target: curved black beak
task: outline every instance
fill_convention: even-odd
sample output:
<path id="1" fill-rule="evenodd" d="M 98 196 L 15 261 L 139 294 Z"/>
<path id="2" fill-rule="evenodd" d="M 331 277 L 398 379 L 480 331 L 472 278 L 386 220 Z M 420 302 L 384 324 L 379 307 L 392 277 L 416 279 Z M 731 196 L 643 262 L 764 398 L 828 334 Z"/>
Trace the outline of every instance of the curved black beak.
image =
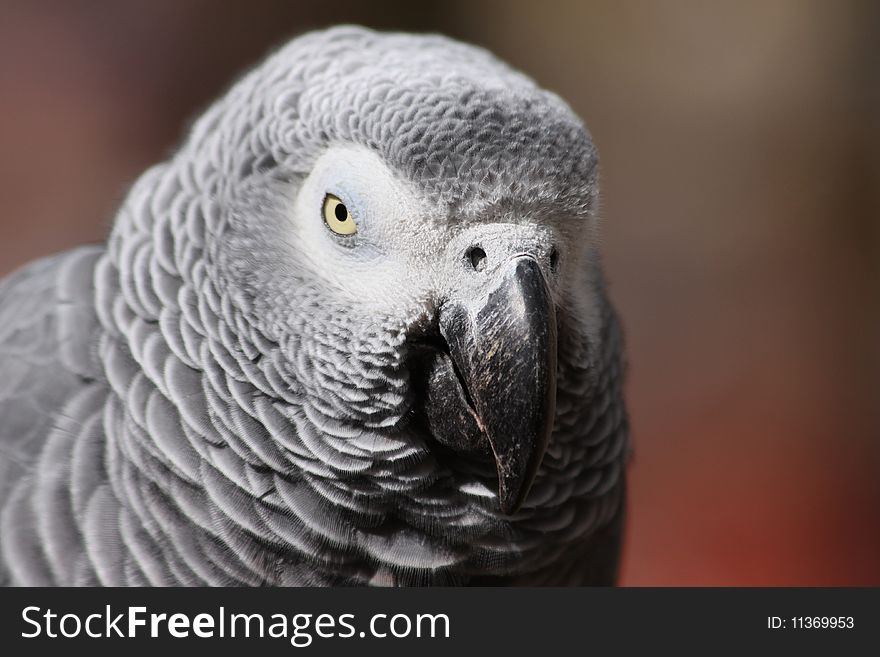
<path id="1" fill-rule="evenodd" d="M 538 262 L 532 256 L 520 255 L 508 261 L 496 271 L 478 298 L 467 301 L 451 301 L 443 305 L 440 315 L 440 330 L 446 341 L 481 430 L 489 441 L 497 469 L 500 506 L 503 513 L 512 514 L 520 508 L 529 490 L 547 447 L 555 416 L 557 343 L 555 310 L 548 287 Z"/>

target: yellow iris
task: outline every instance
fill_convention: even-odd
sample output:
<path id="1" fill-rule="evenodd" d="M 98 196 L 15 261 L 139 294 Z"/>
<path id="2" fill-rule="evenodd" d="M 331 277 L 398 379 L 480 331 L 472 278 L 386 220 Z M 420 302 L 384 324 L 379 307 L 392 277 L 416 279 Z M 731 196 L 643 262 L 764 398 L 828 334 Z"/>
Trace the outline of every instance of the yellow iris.
<path id="1" fill-rule="evenodd" d="M 322 211 L 324 220 L 329 229 L 336 234 L 346 236 L 355 234 L 358 230 L 353 217 L 350 212 L 341 199 L 332 194 L 328 193 L 325 197 Z"/>

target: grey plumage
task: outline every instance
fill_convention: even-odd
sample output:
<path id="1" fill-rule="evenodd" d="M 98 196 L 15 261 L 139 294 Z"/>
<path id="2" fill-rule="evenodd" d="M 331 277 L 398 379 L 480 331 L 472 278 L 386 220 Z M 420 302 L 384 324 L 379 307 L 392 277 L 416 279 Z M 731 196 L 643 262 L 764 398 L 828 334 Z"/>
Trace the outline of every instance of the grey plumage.
<path id="1" fill-rule="evenodd" d="M 30 585 L 213 585 L 466 584 L 470 583 L 605 584 L 616 580 L 628 442 L 623 402 L 620 330 L 605 293 L 596 247 L 597 155 L 587 131 L 565 103 L 482 50 L 436 36 L 385 35 L 358 28 L 337 28 L 297 38 L 244 78 L 198 120 L 179 152 L 138 179 L 117 216 L 106 246 L 79 249 L 31 264 L 0 283 L 0 582 Z M 435 334 L 439 311 L 448 300 L 479 284 L 460 256 L 478 242 L 487 254 L 488 271 L 521 252 L 538 261 L 556 307 L 558 351 L 553 432 L 525 503 L 510 515 L 500 512 L 496 474 L 490 458 L 446 453 L 424 418 L 418 345 Z M 332 235 L 320 219 L 321 199 L 329 191 L 357 210 L 358 234 L 354 240 Z"/>

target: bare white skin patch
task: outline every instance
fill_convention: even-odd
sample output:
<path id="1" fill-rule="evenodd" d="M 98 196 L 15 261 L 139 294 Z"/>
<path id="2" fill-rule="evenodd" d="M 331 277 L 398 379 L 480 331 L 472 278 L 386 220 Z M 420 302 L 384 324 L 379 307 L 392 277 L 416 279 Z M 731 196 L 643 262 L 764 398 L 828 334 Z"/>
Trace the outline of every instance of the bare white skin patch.
<path id="1" fill-rule="evenodd" d="M 465 208 L 461 218 L 448 216 L 424 197 L 413 183 L 401 179 L 377 154 L 362 146 L 342 145 L 328 148 L 318 159 L 293 200 L 290 221 L 291 238 L 299 243 L 302 256 L 338 293 L 360 307 L 368 307 L 381 314 L 395 314 L 417 320 L 433 313 L 442 299 L 470 293 L 505 260 L 519 253 L 532 253 L 544 264 L 550 289 L 558 301 L 573 290 L 594 288 L 577 279 L 590 275 L 591 266 L 586 248 L 595 242 L 595 221 L 527 213 L 497 215 L 490 206 Z M 330 228 L 324 218 L 325 204 L 328 194 L 343 204 L 357 227 L 351 234 L 339 234 Z M 584 319 L 590 337 L 598 340 L 598 322 L 594 299 L 575 294 L 569 306 Z M 487 252 L 488 269 L 477 277 L 467 254 L 475 245 Z M 558 271 L 551 271 L 549 264 L 555 256 L 561 263 Z"/>

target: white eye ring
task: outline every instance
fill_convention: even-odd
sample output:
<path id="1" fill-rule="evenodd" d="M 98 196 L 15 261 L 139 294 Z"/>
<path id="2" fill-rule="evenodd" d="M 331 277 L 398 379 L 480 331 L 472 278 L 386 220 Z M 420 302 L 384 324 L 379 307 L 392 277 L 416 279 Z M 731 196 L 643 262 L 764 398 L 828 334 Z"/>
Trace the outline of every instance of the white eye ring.
<path id="1" fill-rule="evenodd" d="M 323 202 L 322 213 L 325 224 L 334 234 L 345 236 L 349 236 L 357 233 L 357 226 L 352 215 L 342 200 L 333 194 L 327 193 Z"/>

